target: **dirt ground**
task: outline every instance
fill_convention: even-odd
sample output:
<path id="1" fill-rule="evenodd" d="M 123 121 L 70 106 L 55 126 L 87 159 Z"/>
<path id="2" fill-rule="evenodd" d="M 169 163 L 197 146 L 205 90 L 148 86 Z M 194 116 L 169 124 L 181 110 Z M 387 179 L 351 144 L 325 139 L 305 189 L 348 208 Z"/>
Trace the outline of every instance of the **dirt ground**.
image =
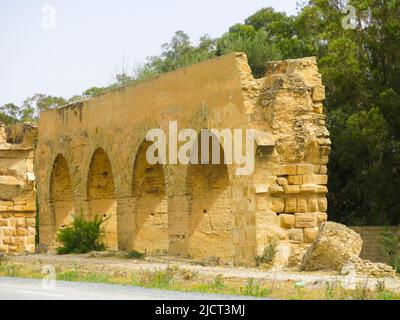
<path id="1" fill-rule="evenodd" d="M 273 269 L 265 270 L 258 268 L 219 266 L 208 266 L 196 264 L 189 260 L 180 259 L 166 256 L 160 257 L 146 257 L 141 260 L 127 259 L 117 254 L 101 253 L 88 253 L 90 254 L 76 255 L 36 254 L 30 255 L 8 256 L 7 260 L 14 264 L 34 266 L 52 266 L 57 269 L 65 270 L 72 268 L 82 271 L 93 272 L 112 275 L 129 273 L 141 271 L 151 271 L 164 270 L 170 267 L 175 267 L 197 273 L 203 277 L 212 279 L 218 276 L 222 276 L 227 279 L 247 279 L 252 278 L 258 280 L 266 280 L 280 282 L 300 282 L 310 288 L 324 285 L 328 282 L 337 282 L 348 283 L 353 280 L 346 277 L 333 272 L 300 272 L 296 270 L 283 270 Z M 378 281 L 384 280 L 386 288 L 394 292 L 400 293 L 400 276 L 396 279 L 380 279 L 363 276 L 358 276 L 354 279 L 353 284 L 363 285 L 371 289 L 375 288 Z"/>

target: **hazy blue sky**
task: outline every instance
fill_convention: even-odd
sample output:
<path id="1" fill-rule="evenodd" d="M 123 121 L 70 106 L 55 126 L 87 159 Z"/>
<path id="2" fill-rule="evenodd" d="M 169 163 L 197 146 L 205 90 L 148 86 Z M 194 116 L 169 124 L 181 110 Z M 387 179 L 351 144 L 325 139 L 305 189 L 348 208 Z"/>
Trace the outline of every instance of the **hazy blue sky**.
<path id="1" fill-rule="evenodd" d="M 206 34 L 217 37 L 224 33 L 232 25 L 243 20 L 256 11 L 268 5 L 293 15 L 296 11 L 296 0 L 146 0 L 132 1 L 124 0 L 50 0 L 46 1 L 36 0 L 0 0 L 0 105 L 9 102 L 20 103 L 27 97 L 37 93 L 44 93 L 68 98 L 92 86 L 104 86 L 111 83 L 115 74 L 122 70 L 123 63 L 129 71 L 139 63 L 143 62 L 147 56 L 159 54 L 161 44 L 169 41 L 175 31 L 182 30 L 189 34 L 193 41 L 197 41 L 201 35 Z M 51 15 L 54 7 L 56 15 Z"/>

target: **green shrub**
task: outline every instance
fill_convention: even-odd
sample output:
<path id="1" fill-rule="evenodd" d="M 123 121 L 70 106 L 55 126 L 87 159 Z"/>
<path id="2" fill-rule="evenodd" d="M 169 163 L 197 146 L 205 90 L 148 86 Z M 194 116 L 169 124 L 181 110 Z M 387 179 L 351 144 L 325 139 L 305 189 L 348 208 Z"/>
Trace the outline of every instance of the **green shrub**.
<path id="1" fill-rule="evenodd" d="M 400 273 L 400 232 L 395 233 L 388 230 L 387 230 L 380 232 L 380 242 L 385 253 L 388 259 L 388 264 L 392 266 L 396 271 L 396 272 Z"/>
<path id="2" fill-rule="evenodd" d="M 259 282 L 257 281 L 253 278 L 248 278 L 245 287 L 240 288 L 240 290 L 241 294 L 245 296 L 262 297 L 266 297 L 270 295 L 270 290 L 267 288 L 261 288 Z"/>
<path id="3" fill-rule="evenodd" d="M 274 259 L 278 250 L 277 249 L 277 241 L 275 240 L 269 240 L 267 247 L 265 247 L 262 255 L 255 258 L 255 261 L 257 266 L 264 265 L 272 265 Z"/>
<path id="4" fill-rule="evenodd" d="M 104 230 L 103 232 L 102 225 L 105 219 L 97 216 L 91 221 L 85 219 L 82 214 L 76 217 L 71 225 L 59 230 L 57 234 L 57 241 L 62 245 L 56 249 L 58 254 L 81 254 L 93 251 L 102 251 L 106 250 L 106 246 L 102 241 Z"/>
<path id="5" fill-rule="evenodd" d="M 144 259 L 145 255 L 145 253 L 142 253 L 135 250 L 133 250 L 131 251 L 125 255 L 125 258 L 130 259 Z"/>

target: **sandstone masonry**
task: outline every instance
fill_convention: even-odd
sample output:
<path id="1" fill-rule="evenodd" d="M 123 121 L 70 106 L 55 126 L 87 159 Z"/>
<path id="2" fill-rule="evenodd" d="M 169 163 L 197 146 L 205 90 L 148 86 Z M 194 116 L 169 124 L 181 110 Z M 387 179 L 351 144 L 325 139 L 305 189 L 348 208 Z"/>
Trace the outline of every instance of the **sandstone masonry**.
<path id="1" fill-rule="evenodd" d="M 105 228 L 107 245 L 112 249 L 145 251 L 149 253 L 166 253 L 201 259 L 217 258 L 224 263 L 240 265 L 253 265 L 255 259 L 273 239 L 278 241 L 277 265 L 287 266 L 291 258 L 306 250 L 316 238 L 318 227 L 327 220 L 327 165 L 331 144 L 323 113 L 324 87 L 314 58 L 269 62 L 266 77 L 254 80 L 244 54 L 235 53 L 162 75 L 152 80 L 104 94 L 100 96 L 41 114 L 35 162 L 40 210 L 40 242 L 49 246 L 55 245 L 55 232 L 69 223 L 75 214 L 83 213 L 88 216 L 101 215 L 108 218 Z M 148 145 L 144 138 L 149 129 L 160 128 L 167 132 L 169 121 L 178 121 L 178 128 L 192 128 L 198 131 L 209 128 L 256 129 L 255 172 L 250 176 L 235 176 L 236 165 L 149 165 L 145 156 Z"/>
<path id="2" fill-rule="evenodd" d="M 36 197 L 36 192 L 34 184 L 35 178 L 33 170 L 34 153 L 33 149 L 37 131 L 35 127 L 28 124 L 22 124 L 14 125 L 6 129 L 4 125 L 0 123 L 0 252 L 7 253 L 22 253 L 26 252 L 31 253 L 35 251 Z"/>

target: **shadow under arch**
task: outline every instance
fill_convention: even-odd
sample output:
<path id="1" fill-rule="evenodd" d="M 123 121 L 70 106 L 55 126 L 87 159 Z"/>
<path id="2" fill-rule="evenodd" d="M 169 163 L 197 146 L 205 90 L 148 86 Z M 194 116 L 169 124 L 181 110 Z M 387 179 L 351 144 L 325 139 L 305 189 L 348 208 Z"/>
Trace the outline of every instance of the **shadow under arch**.
<path id="1" fill-rule="evenodd" d="M 210 164 L 201 164 L 201 133 L 197 138 L 198 164 L 189 164 L 186 177 L 186 197 L 188 205 L 188 210 L 187 231 L 185 237 L 186 249 L 189 256 L 202 259 L 207 258 L 216 257 L 225 263 L 232 263 L 234 255 L 233 234 L 233 218 L 231 206 L 231 197 L 228 167 L 225 162 L 224 150 L 219 142 L 220 163 L 216 164 L 212 164 L 211 160 L 213 155 L 212 143 L 212 139 L 219 139 L 211 134 L 209 141 L 209 154 Z"/>
<path id="2" fill-rule="evenodd" d="M 146 156 L 147 149 L 153 142 L 143 141 L 137 152 L 135 159 L 132 177 L 132 196 L 134 200 L 135 229 L 133 243 L 133 249 L 141 252 L 145 252 L 155 254 L 163 254 L 169 251 L 168 207 L 168 202 L 166 192 L 166 186 L 164 170 L 162 164 L 151 164 L 147 161 Z"/>
<path id="3" fill-rule="evenodd" d="M 54 241 L 56 233 L 59 229 L 69 225 L 73 221 L 73 217 L 75 213 L 73 198 L 71 178 L 69 168 L 66 159 L 62 154 L 58 154 L 55 159 L 52 168 L 50 180 L 50 205 L 52 217 L 54 234 L 53 235 Z"/>
<path id="4" fill-rule="evenodd" d="M 105 238 L 105 242 L 108 248 L 112 250 L 118 250 L 117 227 L 117 201 L 115 195 L 115 191 L 114 178 L 111 163 L 105 151 L 101 148 L 97 148 L 93 154 L 90 163 L 87 184 L 88 215 L 90 219 L 96 216 L 102 216 L 105 220 L 104 224 Z"/>

